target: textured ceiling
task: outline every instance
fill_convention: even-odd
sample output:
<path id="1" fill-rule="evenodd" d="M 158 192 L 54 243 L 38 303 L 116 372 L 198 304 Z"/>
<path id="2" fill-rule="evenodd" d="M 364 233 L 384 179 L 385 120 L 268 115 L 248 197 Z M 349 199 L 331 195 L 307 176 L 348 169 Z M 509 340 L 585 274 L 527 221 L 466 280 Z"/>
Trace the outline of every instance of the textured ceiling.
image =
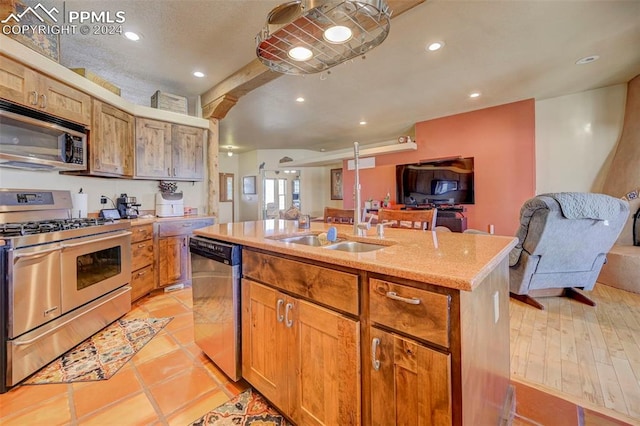
<path id="1" fill-rule="evenodd" d="M 366 59 L 356 59 L 333 68 L 330 75 L 283 76 L 244 96 L 221 122 L 220 145 L 235 145 L 242 150 L 276 148 L 334 149 L 349 146 L 356 140 L 364 144 L 395 139 L 402 134 L 411 133 L 415 122 L 530 98 L 543 99 L 625 82 L 640 73 L 640 1 L 536 1 L 428 1 L 391 20 L 391 33 L 384 43 L 367 54 Z M 84 67 L 122 88 L 122 97 L 146 106 L 156 89 L 189 97 L 193 114 L 196 97 L 255 58 L 255 36 L 262 27 L 269 11 L 283 0 L 183 0 L 77 1 L 40 1 L 70 10 L 123 10 L 126 14 L 124 29 L 139 32 L 143 38 L 136 44 L 116 35 L 62 35 L 61 40 L 61 64 L 70 67 Z M 424 48 L 427 42 L 442 40 L 447 44 L 440 52 L 427 53 Z M 575 65 L 576 60 L 589 55 L 600 55 L 600 60 L 586 65 Z M 198 68 L 207 76 L 198 80 L 190 74 Z M 481 91 L 482 97 L 475 99 L 467 98 L 470 91 Z M 297 96 L 304 96 L 306 103 L 294 102 Z M 359 120 L 367 120 L 367 126 L 359 126 Z"/>

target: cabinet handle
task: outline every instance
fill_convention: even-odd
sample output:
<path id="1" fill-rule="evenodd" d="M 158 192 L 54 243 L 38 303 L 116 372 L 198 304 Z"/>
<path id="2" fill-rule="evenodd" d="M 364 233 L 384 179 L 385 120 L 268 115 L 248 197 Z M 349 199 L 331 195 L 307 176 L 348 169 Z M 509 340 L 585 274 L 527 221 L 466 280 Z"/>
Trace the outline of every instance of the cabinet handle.
<path id="1" fill-rule="evenodd" d="M 137 276 L 141 276 L 145 274 L 147 272 L 145 271 L 140 271 L 142 272 L 138 272 L 137 275 Z"/>
<path id="2" fill-rule="evenodd" d="M 145 247 L 145 244 L 140 244 L 139 243 L 138 248 L 142 248 Z"/>
<path id="3" fill-rule="evenodd" d="M 169 168 L 167 168 L 167 175 L 170 176 L 171 176 L 171 169 Z"/>
<path id="4" fill-rule="evenodd" d="M 371 350 L 371 354 L 372 368 L 376 371 L 378 371 L 380 367 L 380 360 L 376 359 L 376 355 L 377 349 L 380 343 L 380 339 L 378 338 L 374 338 L 372 339 Z"/>
<path id="5" fill-rule="evenodd" d="M 291 303 L 287 303 L 285 310 L 285 315 L 286 321 L 285 319 L 285 324 L 287 328 L 291 328 L 293 324 L 293 320 L 289 319 L 289 314 L 290 312 L 293 308 L 293 304 Z"/>
<path id="6" fill-rule="evenodd" d="M 176 169 L 174 166 L 173 171 L 173 175 L 171 175 L 175 177 L 176 175 Z"/>
<path id="7" fill-rule="evenodd" d="M 284 318 L 284 315 L 281 314 L 281 310 L 283 303 L 284 305 L 284 300 L 282 299 L 278 299 L 277 302 L 276 314 L 277 322 L 283 322 Z"/>
<path id="8" fill-rule="evenodd" d="M 41 94 L 43 95 L 40 95 L 41 103 L 41 108 L 46 108 L 47 106 L 47 98 L 45 94 Z"/>
<path id="9" fill-rule="evenodd" d="M 32 91 L 31 94 L 33 97 L 31 104 L 32 105 L 37 105 L 38 103 L 38 92 L 36 91 Z"/>
<path id="10" fill-rule="evenodd" d="M 421 299 L 413 297 L 411 298 L 407 298 L 399 296 L 398 296 L 396 292 L 395 292 L 388 291 L 385 296 L 391 299 L 404 302 L 409 304 L 418 305 L 421 303 Z"/>

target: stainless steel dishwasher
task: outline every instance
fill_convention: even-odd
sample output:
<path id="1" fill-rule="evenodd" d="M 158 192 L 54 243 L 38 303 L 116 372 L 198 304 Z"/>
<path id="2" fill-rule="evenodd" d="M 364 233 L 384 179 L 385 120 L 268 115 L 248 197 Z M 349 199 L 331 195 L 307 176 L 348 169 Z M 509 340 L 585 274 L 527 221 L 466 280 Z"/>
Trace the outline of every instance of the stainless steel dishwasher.
<path id="1" fill-rule="evenodd" d="M 195 342 L 214 363 L 230 378 L 235 381 L 241 379 L 241 338 L 240 305 L 241 251 L 241 246 L 193 235 L 189 243 L 191 258 L 194 329 Z"/>

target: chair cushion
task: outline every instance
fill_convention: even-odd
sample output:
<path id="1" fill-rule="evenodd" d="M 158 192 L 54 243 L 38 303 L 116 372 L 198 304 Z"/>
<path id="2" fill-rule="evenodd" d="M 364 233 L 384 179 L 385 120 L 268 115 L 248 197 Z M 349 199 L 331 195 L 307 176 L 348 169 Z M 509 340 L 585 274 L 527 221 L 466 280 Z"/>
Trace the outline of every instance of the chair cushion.
<path id="1" fill-rule="evenodd" d="M 584 219 L 607 220 L 612 220 L 619 214 L 620 210 L 619 205 L 611 202 L 611 197 L 605 194 L 587 193 L 575 193 L 563 192 L 561 193 L 550 193 L 542 195 L 551 197 L 557 201 L 562 211 L 564 217 L 570 219 Z"/>

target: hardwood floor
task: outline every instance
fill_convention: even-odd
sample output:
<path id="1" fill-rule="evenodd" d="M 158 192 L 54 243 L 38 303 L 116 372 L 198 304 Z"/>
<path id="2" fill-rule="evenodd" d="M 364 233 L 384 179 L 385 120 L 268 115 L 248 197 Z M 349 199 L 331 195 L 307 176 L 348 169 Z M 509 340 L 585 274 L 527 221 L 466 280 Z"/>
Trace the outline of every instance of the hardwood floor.
<path id="1" fill-rule="evenodd" d="M 547 310 L 541 311 L 514 300 L 510 302 L 511 381 L 519 382 L 631 424 L 640 424 L 640 294 L 627 292 L 598 283 L 588 295 L 597 303 L 597 307 L 591 307 L 567 298 L 553 297 L 539 299 Z"/>

